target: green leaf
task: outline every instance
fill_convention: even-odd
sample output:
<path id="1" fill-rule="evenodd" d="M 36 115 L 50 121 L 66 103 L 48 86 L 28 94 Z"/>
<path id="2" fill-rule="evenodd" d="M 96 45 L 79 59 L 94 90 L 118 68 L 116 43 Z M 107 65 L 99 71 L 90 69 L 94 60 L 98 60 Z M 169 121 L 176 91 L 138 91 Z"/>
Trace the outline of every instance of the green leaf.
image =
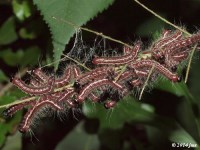
<path id="1" fill-rule="evenodd" d="M 29 65 L 33 66 L 34 65 L 38 64 L 39 57 L 40 51 L 41 51 L 39 47 L 35 46 L 34 46 L 27 48 L 24 52 L 24 54 L 20 62 L 18 63 L 24 66 Z"/>
<path id="2" fill-rule="evenodd" d="M 175 127 L 174 130 L 172 127 L 171 129 L 166 127 L 165 128 L 161 128 L 147 125 L 145 126 L 147 134 L 148 139 L 149 139 L 152 144 L 153 145 L 157 147 L 156 149 L 162 149 L 164 145 L 165 146 L 168 146 L 168 140 L 172 141 L 170 142 L 181 143 L 190 143 L 195 144 L 197 143 L 189 133 L 185 131 L 182 127 L 175 122 L 173 123 Z M 168 123 L 165 124 L 168 125 Z M 167 129 L 167 133 L 166 131 Z M 171 148 L 171 145 L 170 146 Z"/>
<path id="3" fill-rule="evenodd" d="M 24 25 L 26 26 L 24 26 L 21 28 L 20 28 L 19 32 L 19 36 L 24 39 L 34 39 L 39 38 L 40 35 L 44 34 L 44 30 L 47 31 L 49 30 L 46 30 L 46 26 L 43 20 L 39 17 L 37 18 L 36 18 L 33 20 L 31 20 Z"/>
<path id="4" fill-rule="evenodd" d="M 88 150 L 97 149 L 98 146 L 99 148 L 99 143 L 97 135 L 92 135 L 85 132 L 83 126 L 83 122 L 80 122 L 68 135 L 57 145 L 56 150 L 66 150 L 67 147 L 67 149 L 82 150 L 80 149 Z M 78 140 L 78 144 L 77 142 Z"/>
<path id="5" fill-rule="evenodd" d="M 11 43 L 17 40 L 18 37 L 15 30 L 15 22 L 13 17 L 11 17 L 5 22 L 4 23 L 0 28 L 0 45 L 6 45 Z"/>
<path id="6" fill-rule="evenodd" d="M 165 91 L 166 91 L 180 97 L 181 96 L 183 96 L 192 102 L 195 101 L 195 100 L 191 94 L 187 86 L 184 82 L 185 81 L 183 81 L 179 83 L 173 83 L 170 81 L 166 79 L 163 79 L 159 78 L 157 82 L 160 84 L 155 84 L 155 88 Z"/>
<path id="7" fill-rule="evenodd" d="M 156 131 L 157 130 L 156 132 L 153 133 L 153 132 L 150 134 L 156 134 L 157 136 L 159 131 L 161 133 L 159 135 L 160 135 L 167 137 L 171 142 L 175 142 L 182 143 L 184 142 L 189 143 L 186 140 L 190 141 L 192 143 L 196 143 L 198 142 L 198 138 L 197 140 L 192 137 L 190 133 L 181 126 L 177 121 L 172 118 L 168 118 L 164 116 L 156 116 L 154 121 L 149 125 L 154 125 L 151 127 L 155 127 Z M 157 128 L 158 129 L 160 130 L 158 131 Z M 152 136 L 154 135 L 150 135 Z M 181 137 L 182 135 L 182 139 Z"/>
<path id="8" fill-rule="evenodd" d="M 18 132 L 14 135 L 13 136 L 9 136 L 5 144 L 5 145 L 2 150 L 21 150 L 22 148 L 22 134 Z"/>
<path id="9" fill-rule="evenodd" d="M 22 21 L 27 18 L 31 16 L 32 10 L 32 5 L 31 1 L 27 0 L 13 0 L 12 3 L 13 11 L 17 18 Z"/>
<path id="10" fill-rule="evenodd" d="M 189 133 L 190 133 L 197 142 L 200 142 L 200 133 L 199 122 L 198 124 L 197 118 L 194 112 L 194 107 L 192 106 L 195 106 L 197 101 L 190 92 L 187 86 L 183 81 L 180 83 L 171 83 L 171 82 L 167 80 L 163 80 L 159 82 L 161 84 L 157 84 L 156 88 L 161 90 L 169 92 L 179 97 L 183 97 L 181 102 L 177 105 L 176 112 L 177 119 L 180 123 L 183 128 Z"/>
<path id="11" fill-rule="evenodd" d="M 147 137 L 149 140 L 149 142 L 155 147 L 159 147 L 156 149 L 162 149 L 166 142 L 168 141 L 166 136 L 167 135 L 163 134 L 162 130 L 158 129 L 159 128 L 152 126 L 146 125 L 144 126 L 146 130 Z"/>
<path id="12" fill-rule="evenodd" d="M 136 29 L 137 32 L 135 33 L 141 36 L 148 36 L 153 34 L 151 33 L 156 33 L 156 35 L 153 35 L 157 37 L 158 31 L 162 29 L 165 24 L 164 22 L 159 19 L 155 17 L 151 17 L 153 18 L 146 19 L 145 22 L 142 23 L 142 25 L 140 25 L 138 29 Z"/>
<path id="13" fill-rule="evenodd" d="M 16 127 L 19 123 L 21 119 L 22 113 L 16 113 L 14 117 L 10 120 L 9 121 L 5 121 L 3 124 L 1 121 L 0 126 L 0 147 L 3 145 L 6 139 L 6 136 L 9 134 L 14 134 L 12 133 L 16 132 Z"/>
<path id="14" fill-rule="evenodd" d="M 198 54 L 194 56 L 193 61 L 194 63 L 191 64 L 190 74 L 188 75 L 190 75 L 189 78 L 189 85 L 193 85 L 189 87 L 191 88 L 190 89 L 193 96 L 197 99 L 199 99 L 200 95 L 200 87 L 199 89 L 200 77 L 199 79 L 200 75 L 200 60 L 198 59 L 200 56 L 199 52 Z"/>
<path id="15" fill-rule="evenodd" d="M 200 143 L 200 133 L 199 122 L 198 124 L 197 119 L 195 115 L 194 114 L 192 107 L 189 105 L 187 100 L 185 99 L 183 99 L 179 104 L 177 107 L 177 119 L 185 130 L 198 142 Z"/>
<path id="16" fill-rule="evenodd" d="M 6 64 L 10 65 L 11 66 L 16 66 L 18 65 L 23 66 L 30 65 L 34 65 L 38 63 L 38 58 L 40 53 L 40 49 L 36 46 L 34 46 L 27 48 L 24 52 L 23 50 L 19 50 L 15 52 L 14 52 L 10 49 L 8 49 L 0 51 L 0 58 L 2 58 Z"/>
<path id="17" fill-rule="evenodd" d="M 83 113 L 89 118 L 98 118 L 100 122 L 100 127 L 103 128 L 112 128 L 114 129 L 121 128 L 125 122 L 132 122 L 130 121 L 139 122 L 150 122 L 153 120 L 154 116 L 155 115 L 151 112 L 153 111 L 149 111 L 149 106 L 147 110 L 147 104 L 144 105 L 138 102 L 131 97 L 130 96 L 118 102 L 117 106 L 115 108 L 108 110 L 103 107 L 102 104 L 95 104 L 88 102 L 84 103 L 83 108 Z"/>
<path id="18" fill-rule="evenodd" d="M 36 34 L 33 32 L 29 32 L 26 28 L 22 28 L 19 30 L 19 34 L 21 38 L 26 39 L 32 39 L 36 38 Z"/>
<path id="19" fill-rule="evenodd" d="M 0 70 L 0 82 L 7 81 L 8 81 L 8 77 L 6 76 L 2 70 Z"/>
<path id="20" fill-rule="evenodd" d="M 106 149 L 113 150 L 119 149 L 122 143 L 120 142 L 122 141 L 124 137 L 123 136 L 124 132 L 122 132 L 122 130 L 105 129 L 106 130 L 100 130 L 98 134 L 99 134 L 99 138 L 101 142 L 101 144 L 106 146 L 108 148 Z"/>
<path id="21" fill-rule="evenodd" d="M 170 136 L 170 140 L 174 142 L 181 143 L 189 143 L 196 144 L 196 141 L 192 138 L 193 137 L 184 130 L 178 129 L 180 130 L 173 131 Z"/>
<path id="22" fill-rule="evenodd" d="M 178 124 L 177 121 L 172 118 L 166 118 L 165 116 L 161 116 L 154 114 L 154 110 L 151 105 L 145 104 L 145 105 L 133 100 L 131 97 L 126 97 L 126 98 L 120 101 L 119 101 L 117 106 L 111 110 L 107 110 L 101 105 L 103 104 L 96 104 L 94 105 L 93 103 L 89 102 L 84 103 L 83 108 L 83 113 L 89 118 L 96 118 L 99 120 L 100 124 L 100 130 L 104 130 L 109 128 L 114 129 L 122 128 L 124 124 L 124 123 L 128 122 L 129 123 L 142 123 L 154 127 L 159 130 L 160 134 L 167 138 L 173 142 L 186 142 L 187 139 L 193 143 L 197 143 L 198 139 L 195 138 L 190 135 L 191 131 L 192 130 L 189 130 L 185 129 L 185 127 Z M 186 138 L 181 138 L 179 137 L 183 136 Z M 174 134 L 176 133 L 180 133 L 178 135 Z M 193 121 L 190 122 L 193 123 Z"/>
<path id="23" fill-rule="evenodd" d="M 2 117 L 2 112 L 0 111 L 0 138 L 0 148 L 3 145 L 6 139 L 6 137 L 8 134 L 12 134 L 16 132 L 16 127 L 21 119 L 22 114 L 21 112 L 17 113 L 10 119 L 6 120 L 3 118 Z M 5 103 L 10 103 L 16 100 L 16 97 L 11 94 L 7 94 L 1 97 L 0 98 L 0 105 L 7 104 Z"/>
<path id="24" fill-rule="evenodd" d="M 10 49 L 8 49 L 0 51 L 0 58 L 2 58 L 6 64 L 11 65 L 9 66 L 14 66 L 19 65 L 19 62 L 21 62 L 24 54 L 25 53 L 21 50 L 16 51 L 18 52 L 14 52 Z"/>
<path id="25" fill-rule="evenodd" d="M 41 0 L 34 0 L 34 2 L 37 6 L 44 18 L 44 19 L 50 28 L 50 29 L 52 36 L 53 43 L 54 49 L 54 61 L 59 60 L 65 48 L 65 46 L 69 41 L 75 32 L 75 28 L 70 25 L 60 21 L 54 19 L 51 17 L 55 17 L 59 19 L 63 19 L 73 23 L 79 26 L 81 26 L 94 17 L 100 12 L 101 12 L 114 2 L 114 0 L 61 0 L 47 0 L 49 1 Z M 57 68 L 58 64 L 59 63 L 55 64 L 55 68 Z"/>

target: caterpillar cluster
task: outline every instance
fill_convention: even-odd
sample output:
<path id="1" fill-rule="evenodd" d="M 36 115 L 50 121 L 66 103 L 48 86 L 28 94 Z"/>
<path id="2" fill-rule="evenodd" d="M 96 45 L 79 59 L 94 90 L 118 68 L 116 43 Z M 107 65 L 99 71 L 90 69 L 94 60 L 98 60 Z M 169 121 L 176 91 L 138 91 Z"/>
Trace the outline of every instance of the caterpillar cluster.
<path id="1" fill-rule="evenodd" d="M 144 84 L 151 70 L 154 69 L 151 73 L 150 80 L 154 80 L 158 75 L 162 75 L 174 83 L 181 81 L 181 77 L 176 73 L 177 64 L 178 65 L 187 59 L 193 46 L 200 41 L 200 33 L 196 33 L 189 37 L 185 37 L 181 31 L 175 30 L 177 31 L 164 30 L 160 38 L 155 41 L 147 50 L 141 50 L 142 45 L 141 41 L 135 43 L 132 48 L 124 46 L 123 51 L 123 55 L 119 56 L 103 57 L 96 56 L 91 60 L 95 67 L 89 71 L 82 71 L 78 65 L 68 65 L 64 71 L 63 75 L 60 77 L 56 77 L 56 75 L 47 75 L 42 69 L 38 68 L 32 71 L 32 75 L 33 77 L 28 84 L 15 76 L 12 80 L 13 84 L 27 94 L 34 98 L 29 101 L 25 101 L 21 103 L 12 106 L 4 110 L 4 116 L 11 116 L 28 105 L 28 109 L 19 127 L 19 132 L 27 132 L 31 127 L 33 118 L 37 116 L 39 111 L 46 108 L 61 112 L 71 108 L 78 108 L 86 99 L 103 104 L 106 109 L 114 108 L 118 101 L 128 94 L 135 88 L 141 88 Z"/>

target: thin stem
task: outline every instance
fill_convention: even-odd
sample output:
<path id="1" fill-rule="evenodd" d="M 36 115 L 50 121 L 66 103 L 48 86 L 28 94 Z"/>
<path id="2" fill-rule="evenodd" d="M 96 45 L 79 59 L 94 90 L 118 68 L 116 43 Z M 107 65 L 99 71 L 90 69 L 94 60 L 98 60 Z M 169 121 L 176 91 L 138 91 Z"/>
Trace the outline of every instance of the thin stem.
<path id="1" fill-rule="evenodd" d="M 120 77 L 122 74 L 122 72 L 123 74 L 126 69 L 128 65 L 127 64 L 123 66 L 119 74 L 115 79 L 114 81 L 117 81 Z"/>
<path id="2" fill-rule="evenodd" d="M 181 31 L 186 34 L 190 36 L 191 36 L 191 34 L 185 30 L 181 28 L 178 26 L 177 26 L 166 19 L 156 13 L 152 10 L 147 7 L 143 4 L 137 0 L 134 0 L 134 1 L 146 10 L 161 20 L 166 23 Z"/>
<path id="3" fill-rule="evenodd" d="M 134 1 L 146 10 L 152 14 L 156 17 L 163 21 L 164 22 L 170 25 L 184 33 L 188 35 L 189 36 L 193 35 L 191 34 L 185 30 L 181 28 L 178 26 L 177 26 L 161 16 L 156 13 L 152 10 L 147 7 L 139 1 L 138 0 L 134 0 Z M 187 69 L 185 80 L 185 84 L 186 83 L 188 79 L 189 73 L 191 67 L 191 63 L 196 47 L 195 45 L 195 47 L 192 51 L 190 56 L 188 64 Z"/>
<path id="4" fill-rule="evenodd" d="M 55 18 L 57 17 L 52 17 L 52 18 L 61 22 L 63 22 L 74 27 L 75 28 L 83 30 L 100 36 L 104 37 L 104 38 L 126 46 L 132 48 L 132 46 L 123 42 L 119 40 L 114 39 L 108 36 L 98 32 L 76 25 L 73 23 L 63 19 Z M 155 16 L 163 21 L 168 24 L 181 31 L 190 36 L 192 35 L 183 29 L 175 25 L 159 15 L 152 10 L 147 7 L 137 0 L 134 0 L 135 2 L 151 13 Z M 84 67 L 86 70 L 91 71 L 91 69 L 90 69 L 76 60 L 66 55 L 64 55 L 65 57 L 61 59 L 46 65 L 40 68 L 42 68 L 48 66 L 49 66 L 54 63 L 59 61 L 64 60 L 67 58 L 73 61 L 79 65 L 80 66 Z M 19 101 L 4 105 L 0 106 L 0 108 L 10 107 L 11 106 L 17 104 L 23 103 L 23 102 L 32 100 L 37 97 L 35 97 L 34 96 L 29 98 L 22 100 L 24 101 Z M 150 71 L 148 75 L 147 79 L 144 84 L 140 94 L 139 99 L 141 99 L 143 93 L 145 88 L 147 85 L 154 68 L 154 66 L 153 66 Z M 195 45 L 190 56 L 189 63 L 187 69 L 186 75 L 185 82 L 187 81 L 190 68 L 193 55 L 196 48 L 196 45 Z M 69 88 L 73 86 L 73 84 L 69 84 L 69 85 L 63 87 L 55 90 L 54 92 L 63 90 L 64 89 Z M 125 70 L 127 66 L 125 64 L 121 70 L 121 71 L 118 76 L 117 76 L 115 80 L 117 80 L 124 71 Z M 141 58 L 145 57 L 146 59 L 147 55 L 148 54 L 141 54 L 140 56 Z M 9 84 L 11 85 L 10 82 Z M 10 87 L 9 85 L 9 87 L 8 90 Z M 1 91 L 0 93 L 1 95 Z M 150 56 L 150 53 L 149 54 Z"/>
<path id="5" fill-rule="evenodd" d="M 58 60 L 57 60 L 47 64 L 48 65 L 45 65 L 39 68 L 43 68 L 49 66 L 50 66 L 58 62 L 66 60 L 64 59 L 66 58 L 62 58 Z"/>
<path id="6" fill-rule="evenodd" d="M 22 103 L 31 101 L 35 99 L 37 97 L 34 96 L 32 97 L 30 97 L 22 100 L 18 100 L 12 103 L 3 105 L 0 106 L 0 110 L 2 108 L 7 108 L 14 105 Z"/>
<path id="7" fill-rule="evenodd" d="M 188 67 L 187 67 L 185 79 L 185 84 L 188 80 L 189 74 L 192 61 L 193 56 L 197 46 L 197 43 L 193 48 L 190 55 L 188 63 Z"/>
<path id="8" fill-rule="evenodd" d="M 0 109 L 3 108 L 7 108 L 14 105 L 22 103 L 31 101 L 37 98 L 37 96 L 31 96 L 33 97 L 29 97 L 25 99 L 21 100 L 16 100 L 16 101 L 9 104 L 2 105 L 1 104 Z M 63 91 L 61 90 L 68 89 L 74 89 L 72 88 L 73 84 L 70 84 L 66 86 L 60 88 L 54 89 L 54 92 Z"/>
<path id="9" fill-rule="evenodd" d="M 151 13 L 158 18 L 168 24 L 181 31 L 189 36 L 191 36 L 191 34 L 183 29 L 175 25 L 159 15 L 152 10 L 147 7 L 143 4 L 137 0 L 134 0 L 134 1 L 149 12 Z M 189 74 L 190 69 L 193 56 L 197 46 L 197 43 L 193 48 L 189 58 L 189 60 L 186 73 L 185 79 L 185 83 L 187 82 Z M 198 132 L 200 133 L 200 130 L 199 125 L 197 120 L 195 118 L 195 122 L 197 123 Z M 140 93 L 140 97 L 142 94 L 141 94 L 143 91 L 142 89 L 142 92 Z M 145 83 L 143 88 L 144 90 L 145 85 Z M 150 77 L 150 76 L 151 75 L 147 76 Z"/>
<path id="10" fill-rule="evenodd" d="M 81 66 L 87 70 L 90 71 L 92 70 L 81 63 L 74 59 L 64 54 L 63 55 L 64 57 L 69 59 L 73 61 L 80 66 Z"/>
<path id="11" fill-rule="evenodd" d="M 65 89 L 74 89 L 71 87 L 75 84 L 73 83 L 71 84 L 69 84 L 65 86 L 54 90 L 54 92 L 63 91 Z"/>
<path id="12" fill-rule="evenodd" d="M 155 67 L 154 65 L 153 65 L 150 71 L 144 84 L 141 91 L 139 96 L 139 100 L 141 100 L 143 93 L 145 89 L 148 84 L 148 82 L 150 78 L 151 74 L 152 74 Z"/>
<path id="13" fill-rule="evenodd" d="M 53 16 L 52 18 L 58 21 L 63 22 L 74 27 L 74 28 L 83 30 L 94 34 L 99 36 L 103 36 L 102 37 L 111 41 L 114 41 L 115 42 L 126 46 L 132 48 L 132 46 L 119 40 L 115 39 L 103 34 L 104 33 L 97 32 L 84 27 L 81 27 L 69 21 L 65 20 L 61 18 L 57 18 Z"/>

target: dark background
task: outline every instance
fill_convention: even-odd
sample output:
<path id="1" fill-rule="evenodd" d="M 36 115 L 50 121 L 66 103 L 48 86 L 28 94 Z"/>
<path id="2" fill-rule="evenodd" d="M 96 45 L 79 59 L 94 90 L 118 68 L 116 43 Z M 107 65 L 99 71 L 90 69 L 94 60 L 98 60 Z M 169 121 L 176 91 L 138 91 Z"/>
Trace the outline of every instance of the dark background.
<path id="1" fill-rule="evenodd" d="M 22 140 L 22 150 L 41 149 L 53 150 L 57 145 L 69 132 L 73 132 L 77 124 L 82 121 L 84 122 L 83 129 L 86 133 L 99 136 L 100 144 L 95 148 L 98 149 L 171 149 L 170 140 L 166 138 L 159 138 L 157 133 L 156 135 L 158 140 L 157 143 L 153 142 L 147 135 L 147 129 L 143 123 L 127 123 L 121 128 L 116 130 L 109 128 L 99 135 L 99 119 L 89 119 L 82 113 L 76 112 L 76 120 L 73 115 L 74 112 L 70 111 L 64 121 L 61 122 L 57 117 L 54 118 L 44 119 L 39 125 L 34 133 L 37 138 L 23 135 Z M 87 23 L 84 27 L 97 31 L 116 39 L 132 44 L 140 38 L 143 42 L 145 48 L 152 42 L 154 34 L 164 28 L 174 29 L 145 10 L 133 1 L 129 0 L 116 0 L 109 8 Z M 12 8 L 11 1 L 0 1 L 0 24 L 2 24 L 11 16 L 13 16 L 15 20 L 15 29 L 18 33 L 22 27 L 28 28 L 32 32 L 36 34 L 36 38 L 30 39 L 22 38 L 20 37 L 10 45 L 1 45 L 0 50 L 4 50 L 6 48 L 10 47 L 14 53 L 21 49 L 23 50 L 31 46 L 37 45 L 40 50 L 38 57 L 43 60 L 47 59 L 47 53 L 50 57 L 52 54 L 52 47 L 49 29 L 42 19 L 39 13 L 33 5 L 32 8 L 32 15 L 20 22 L 14 15 Z M 200 24 L 200 1 L 196 0 L 143 0 L 144 4 L 168 20 L 175 24 L 186 28 L 191 33 L 197 32 Z M 168 118 L 178 119 L 176 115 L 178 106 L 182 100 L 182 97 L 163 91 L 156 89 L 152 89 L 151 92 L 146 92 L 146 93 L 141 103 L 146 103 L 151 105 L 155 108 L 155 113 Z M 189 88 L 194 96 L 194 97 L 198 97 L 199 90 L 198 85 L 200 80 L 194 74 L 200 71 L 197 66 L 200 62 L 197 54 L 194 59 L 196 66 L 192 67 L 192 72 L 188 84 Z M 24 67 L 19 65 L 15 66 L 11 66 L 4 61 L 1 56 L 0 61 L 0 69 L 5 73 L 7 77 L 12 77 L 19 69 Z M 84 42 L 88 45 L 92 45 L 96 36 L 83 31 Z M 120 49 L 120 45 L 110 41 L 107 42 L 111 48 Z M 73 45 L 73 38 L 66 49 Z M 37 66 L 37 58 L 34 66 L 27 67 L 30 68 Z M 79 144 L 79 138 L 73 142 Z M 186 70 L 182 70 L 183 77 Z M 1 86 L 5 86 L 5 82 L 2 82 Z M 139 147 L 140 143 L 142 148 Z M 70 149 L 70 145 L 68 148 L 65 149 Z"/>

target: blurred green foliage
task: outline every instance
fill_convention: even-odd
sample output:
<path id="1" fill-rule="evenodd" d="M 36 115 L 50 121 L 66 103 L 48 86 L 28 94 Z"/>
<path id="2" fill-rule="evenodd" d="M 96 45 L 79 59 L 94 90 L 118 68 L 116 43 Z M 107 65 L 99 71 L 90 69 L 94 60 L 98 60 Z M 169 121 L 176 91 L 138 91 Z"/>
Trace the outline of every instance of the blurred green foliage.
<path id="1" fill-rule="evenodd" d="M 33 9 L 32 5 L 33 7 L 33 5 L 31 1 L 25 0 L 13 0 L 12 3 L 13 12 L 17 18 L 21 21 L 24 21 L 25 19 L 30 17 L 32 13 Z"/>
<path id="2" fill-rule="evenodd" d="M 141 150 L 172 149 L 171 142 L 184 143 L 200 144 L 200 78 L 200 65 L 199 54 L 196 54 L 192 65 L 188 85 L 183 82 L 174 84 L 165 79 L 161 78 L 153 84 L 153 88 L 150 92 L 146 92 L 141 102 L 136 99 L 137 92 L 121 100 L 113 110 L 106 110 L 102 105 L 89 102 L 84 103 L 81 113 L 76 110 L 72 110 L 67 117 L 58 116 L 65 119 L 62 124 L 53 121 L 49 122 L 47 127 L 43 125 L 43 119 L 35 132 L 35 137 L 24 137 L 17 131 L 17 127 L 23 115 L 22 110 L 11 118 L 6 119 L 0 116 L 0 146 L 3 150 L 14 149 L 55 149 L 59 150 L 70 149 L 106 149 L 111 150 L 122 149 L 126 150 L 133 149 Z M 84 25 L 89 21 L 87 26 L 127 42 L 127 37 L 134 39 L 139 36 L 148 43 L 149 37 L 155 39 L 163 27 L 170 27 L 158 19 L 153 17 L 131 1 L 97 0 L 85 0 L 81 1 L 75 0 L 52 0 L 48 1 L 38 0 L 13 0 L 0 2 L 0 11 L 6 11 L 5 15 L 0 14 L 2 18 L 0 28 L 0 91 L 3 91 L 9 84 L 9 78 L 13 76 L 19 70 L 30 69 L 36 66 L 46 64 L 59 59 L 64 51 L 66 44 L 70 44 L 70 39 L 76 31 L 75 28 L 59 20 L 60 19 L 68 20 L 80 26 Z M 184 3 L 173 2 L 173 8 L 171 2 L 167 1 L 157 2 L 155 0 L 146 4 L 150 6 L 153 5 L 156 10 L 173 21 L 174 14 L 179 20 L 186 10 L 182 9 Z M 0 97 L 0 105 L 13 102 L 25 95 L 15 88 L 7 89 Z M 195 0 L 189 2 L 187 13 L 191 11 L 190 17 L 196 15 L 200 9 L 192 6 L 200 2 Z M 198 19 L 189 19 L 185 16 L 185 22 L 190 26 L 198 25 L 200 23 Z M 94 38 L 87 33 L 83 33 L 84 37 L 90 45 L 94 45 Z M 180 6 L 180 15 L 177 15 L 177 6 Z M 31 141 L 37 138 L 41 142 L 35 141 L 35 146 Z M 166 10 L 167 6 L 172 7 L 172 11 Z M 116 43 L 111 43 L 111 46 L 118 47 Z M 102 14 L 98 15 L 101 11 L 105 11 Z M 195 29 L 189 28 L 190 32 Z M 182 68 L 180 73 L 185 72 Z M 59 64 L 55 64 L 55 69 L 58 65 Z M 53 19 L 53 15 L 57 20 Z M 93 19 L 96 15 L 98 17 Z M 110 6 L 108 10 L 106 10 Z"/>
<path id="3" fill-rule="evenodd" d="M 17 34 L 15 30 L 15 24 L 14 19 L 15 18 L 11 17 L 9 18 L 8 19 L 8 20 L 4 22 L 5 23 L 1 26 L 0 31 L 0 36 L 1 34 L 0 39 L 0 45 L 6 45 L 11 43 L 17 40 L 18 36 L 17 38 Z"/>

